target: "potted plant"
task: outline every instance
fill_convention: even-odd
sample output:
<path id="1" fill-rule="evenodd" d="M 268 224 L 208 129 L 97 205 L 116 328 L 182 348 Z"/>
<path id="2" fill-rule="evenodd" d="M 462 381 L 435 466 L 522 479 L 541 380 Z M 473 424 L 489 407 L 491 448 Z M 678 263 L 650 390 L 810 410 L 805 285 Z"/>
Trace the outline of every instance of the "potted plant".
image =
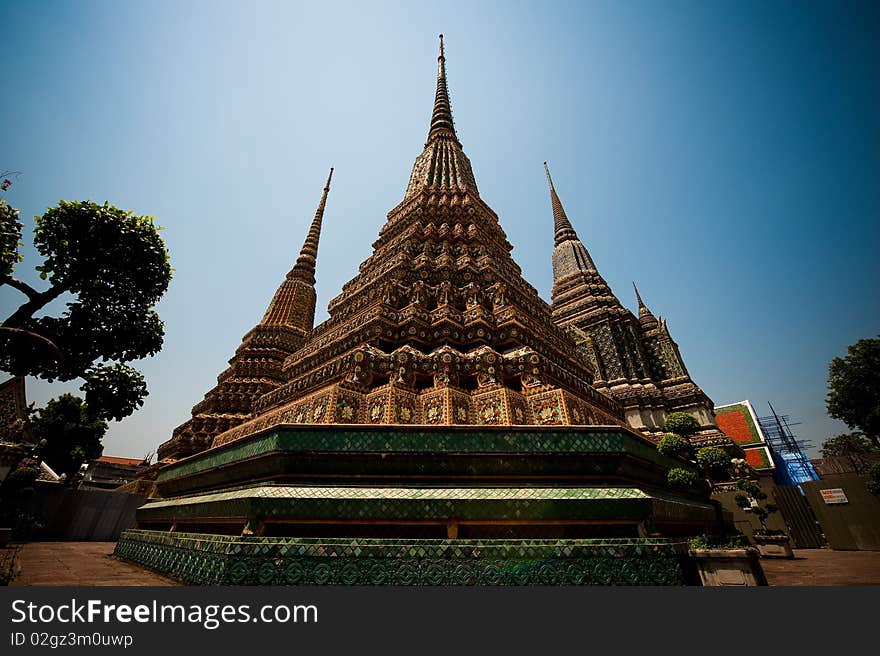
<path id="1" fill-rule="evenodd" d="M 751 512 L 760 522 L 761 528 L 754 531 L 753 537 L 756 545 L 762 557 L 794 558 L 789 537 L 784 531 L 769 529 L 765 523 L 768 516 L 778 511 L 777 505 L 766 502 L 768 496 L 756 482 L 749 477 L 751 469 L 743 459 L 733 459 L 732 464 L 737 477 L 736 488 L 741 492 L 735 496 L 735 503 L 746 512 Z"/>
<path id="2" fill-rule="evenodd" d="M 738 532 L 721 536 L 717 535 L 703 535 L 692 538 L 689 542 L 689 553 L 695 564 L 703 586 L 764 586 L 768 584 L 760 563 L 758 550 L 750 546 L 745 535 Z"/>

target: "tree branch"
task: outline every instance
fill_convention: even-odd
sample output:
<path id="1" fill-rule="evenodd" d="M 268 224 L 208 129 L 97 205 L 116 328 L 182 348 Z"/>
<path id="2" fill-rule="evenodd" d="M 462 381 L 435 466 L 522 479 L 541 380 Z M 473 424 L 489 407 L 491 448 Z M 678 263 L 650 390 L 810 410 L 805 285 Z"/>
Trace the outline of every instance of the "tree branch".
<path id="1" fill-rule="evenodd" d="M 26 319 L 30 318 L 36 312 L 62 294 L 66 290 L 62 287 L 58 287 L 54 286 L 43 292 L 38 293 L 23 304 L 11 315 L 2 323 L 2 327 L 13 328 L 20 328 Z"/>
<path id="2" fill-rule="evenodd" d="M 52 352 L 56 360 L 60 362 L 64 360 L 64 354 L 56 344 L 51 340 L 39 334 L 32 331 L 5 326 L 0 326 L 0 331 L 7 332 L 17 335 L 38 343 L 45 347 Z"/>
<path id="3" fill-rule="evenodd" d="M 7 275 L 0 279 L 0 285 L 7 284 L 12 287 L 25 294 L 30 300 L 34 300 L 39 297 L 40 293 L 28 284 L 9 275 Z"/>

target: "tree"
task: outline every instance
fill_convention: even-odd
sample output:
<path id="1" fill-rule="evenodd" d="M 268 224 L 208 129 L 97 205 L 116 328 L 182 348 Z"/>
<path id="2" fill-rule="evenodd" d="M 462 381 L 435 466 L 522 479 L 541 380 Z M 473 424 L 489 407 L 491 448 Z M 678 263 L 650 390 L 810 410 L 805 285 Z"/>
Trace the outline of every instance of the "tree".
<path id="1" fill-rule="evenodd" d="M 823 442 L 820 450 L 823 457 L 847 456 L 867 453 L 873 450 L 873 446 L 865 437 L 862 433 L 858 432 L 840 434 L 827 439 Z"/>
<path id="2" fill-rule="evenodd" d="M 22 225 L 17 219 L 18 212 L 4 202 L 0 205 L 0 286 L 8 285 L 22 293 L 27 299 L 0 324 L 0 368 L 15 375 L 34 375 L 50 381 L 83 378 L 86 401 L 94 417 L 120 420 L 141 406 L 148 390 L 140 373 L 124 363 L 153 355 L 161 349 L 164 333 L 162 322 L 153 308 L 168 287 L 172 273 L 166 248 L 152 217 L 140 216 L 104 203 L 62 201 L 35 219 L 34 244 L 44 261 L 37 269 L 49 288 L 40 291 L 12 275 L 15 265 L 22 259 L 19 253 Z M 54 300 L 69 295 L 72 299 L 61 316 L 36 316 Z"/>
<path id="3" fill-rule="evenodd" d="M 665 416 L 664 429 L 670 432 L 657 443 L 657 450 L 663 455 L 683 459 L 693 465 L 711 489 L 713 481 L 724 481 L 729 477 L 730 457 L 725 451 L 716 447 L 705 447 L 695 450 L 689 438 L 699 430 L 699 424 L 695 418 L 684 412 L 675 412 Z M 668 473 L 666 482 L 675 487 L 692 487 L 696 482 L 697 476 L 685 468 L 673 468 Z"/>
<path id="4" fill-rule="evenodd" d="M 72 479 L 84 462 L 98 458 L 104 450 L 101 441 L 107 430 L 107 423 L 98 417 L 84 400 L 70 394 L 63 394 L 56 399 L 50 400 L 45 407 L 39 410 L 31 420 L 31 429 L 36 440 L 46 439 L 46 444 L 41 453 L 41 458 L 59 474 L 66 474 L 68 482 Z"/>
<path id="5" fill-rule="evenodd" d="M 826 398 L 828 416 L 841 420 L 852 429 L 857 429 L 863 433 L 876 448 L 880 448 L 880 337 L 867 339 L 863 339 L 848 347 L 848 354 L 843 358 L 834 358 L 829 366 L 828 394 Z"/>
<path id="6" fill-rule="evenodd" d="M 734 499 L 738 506 L 745 511 L 750 512 L 758 519 L 761 525 L 760 531 L 756 531 L 755 535 L 762 534 L 766 535 L 777 534 L 785 535 L 783 531 L 772 531 L 767 528 L 766 521 L 768 516 L 778 511 L 778 507 L 774 504 L 767 502 L 768 496 L 756 481 L 752 480 L 752 472 L 750 467 L 744 459 L 734 459 L 732 463 L 733 472 L 736 478 L 736 488 L 742 492 L 737 494 Z"/>

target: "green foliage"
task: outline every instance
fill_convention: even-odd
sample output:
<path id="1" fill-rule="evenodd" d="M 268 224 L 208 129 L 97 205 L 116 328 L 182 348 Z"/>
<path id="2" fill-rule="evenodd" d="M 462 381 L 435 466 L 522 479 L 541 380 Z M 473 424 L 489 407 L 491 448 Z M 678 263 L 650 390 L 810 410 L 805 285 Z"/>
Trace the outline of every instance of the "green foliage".
<path id="1" fill-rule="evenodd" d="M 754 499 L 757 501 L 761 501 L 767 498 L 767 496 L 756 482 L 748 479 L 739 479 L 736 484 L 737 488 L 745 492 L 749 497 Z"/>
<path id="2" fill-rule="evenodd" d="M 142 376 L 133 369 L 120 364 L 153 355 L 161 349 L 164 335 L 163 325 L 154 307 L 168 287 L 172 273 L 166 248 L 152 217 L 139 216 L 104 203 L 61 201 L 36 220 L 34 245 L 45 261 L 37 269 L 50 286 L 40 293 L 21 282 L 15 286 L 29 298 L 3 322 L 0 332 L 0 368 L 16 375 L 33 375 L 52 381 L 86 378 L 83 389 L 94 412 L 104 403 L 101 416 L 120 420 L 141 405 L 147 392 Z M 64 293 L 73 296 L 62 315 L 34 317 L 42 308 Z M 13 280 L 7 276 L 0 284 L 13 284 Z"/>
<path id="3" fill-rule="evenodd" d="M 672 457 L 682 457 L 686 455 L 690 449 L 689 443 L 684 439 L 676 435 L 667 434 L 657 443 L 657 449 L 662 455 Z"/>
<path id="4" fill-rule="evenodd" d="M 863 432 L 876 448 L 880 448 L 880 373 L 880 337 L 867 339 L 863 339 L 848 347 L 848 354 L 843 358 L 834 358 L 829 367 L 828 393 L 826 403 L 828 415 L 841 420 L 851 428 Z"/>
<path id="5" fill-rule="evenodd" d="M 684 412 L 673 412 L 666 416 L 664 422 L 664 429 L 669 432 L 679 436 L 687 438 L 699 431 L 700 426 L 696 419 L 688 413 Z"/>
<path id="6" fill-rule="evenodd" d="M 730 477 L 731 457 L 723 450 L 716 447 L 703 447 L 696 452 L 696 460 L 702 471 L 706 473 L 708 477 L 714 481 L 719 481 L 726 480 Z"/>
<path id="7" fill-rule="evenodd" d="M 774 504 L 770 503 L 760 503 L 769 497 L 756 482 L 747 478 L 739 478 L 736 484 L 737 488 L 745 493 L 743 494 L 737 494 L 734 499 L 738 506 L 752 513 L 760 522 L 762 528 L 757 533 L 767 535 L 779 533 L 784 535 L 784 532 L 778 531 L 771 531 L 767 529 L 765 522 L 768 516 L 778 511 L 778 507 Z"/>
<path id="8" fill-rule="evenodd" d="M 100 205 L 88 201 L 78 202 L 60 201 L 57 207 L 51 208 L 41 217 L 37 217 L 34 244 L 46 262 L 37 270 L 53 285 L 79 295 L 82 303 L 96 303 L 114 313 L 128 315 L 155 303 L 167 289 L 171 274 L 167 252 L 152 217 L 138 216 L 105 203 Z"/>
<path id="9" fill-rule="evenodd" d="M 667 480 L 670 486 L 678 488 L 690 488 L 695 486 L 699 480 L 697 475 L 692 471 L 682 468 L 673 468 L 668 471 Z"/>
<path id="10" fill-rule="evenodd" d="M 867 471 L 867 488 L 870 494 L 876 495 L 880 495 L 880 462 L 876 462 L 869 467 Z"/>
<path id="11" fill-rule="evenodd" d="M 0 526 L 12 528 L 16 526 L 20 517 L 24 515 L 26 506 L 34 493 L 34 485 L 39 473 L 35 467 L 28 466 L 19 468 L 10 472 L 0 487 Z"/>
<path id="12" fill-rule="evenodd" d="M 95 409 L 93 413 L 99 418 L 107 420 L 112 419 L 118 421 L 131 414 L 143 404 L 143 399 L 148 393 L 143 375 L 138 371 L 124 364 L 116 363 L 108 366 L 94 367 L 85 375 L 85 383 L 81 388 L 85 393 L 85 401 L 89 408 Z"/>
<path id="13" fill-rule="evenodd" d="M 22 258 L 19 249 L 21 245 L 21 236 L 23 225 L 18 219 L 19 211 L 9 205 L 5 199 L 0 199 L 0 279 L 11 275 L 13 268 Z"/>
<path id="14" fill-rule="evenodd" d="M 747 495 L 740 494 L 736 494 L 734 498 L 735 501 L 738 506 L 743 509 L 750 508 L 751 504 L 750 499 Z"/>
<path id="15" fill-rule="evenodd" d="M 734 532 L 736 533 L 724 535 L 713 535 L 705 534 L 693 537 L 689 541 L 689 547 L 692 549 L 742 549 L 750 546 L 747 537 L 739 531 Z"/>
<path id="16" fill-rule="evenodd" d="M 39 474 L 38 470 L 34 467 L 20 467 L 9 474 L 3 483 L 3 489 L 18 490 L 32 486 Z"/>
<path id="17" fill-rule="evenodd" d="M 107 429 L 107 423 L 95 415 L 81 398 L 68 394 L 64 394 L 48 402 L 45 408 L 40 409 L 31 420 L 32 432 L 37 439 L 46 439 L 47 443 L 41 454 L 41 458 L 59 474 L 64 473 L 70 481 L 84 462 L 100 457 L 103 450 L 101 441 Z"/>
<path id="18" fill-rule="evenodd" d="M 853 432 L 838 435 L 828 439 L 823 442 L 820 450 L 823 457 L 846 456 L 866 453 L 872 451 L 874 446 L 869 442 L 861 432 Z"/>

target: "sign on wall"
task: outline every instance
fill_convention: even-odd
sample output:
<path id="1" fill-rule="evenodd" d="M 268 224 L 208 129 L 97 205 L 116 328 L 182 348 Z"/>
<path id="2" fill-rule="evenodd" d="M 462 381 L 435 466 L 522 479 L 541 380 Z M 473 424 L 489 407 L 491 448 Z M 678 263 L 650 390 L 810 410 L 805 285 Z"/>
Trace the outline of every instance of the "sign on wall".
<path id="1" fill-rule="evenodd" d="M 830 505 L 835 504 L 846 504 L 848 501 L 843 489 L 839 488 L 820 489 L 820 493 L 825 503 Z"/>

